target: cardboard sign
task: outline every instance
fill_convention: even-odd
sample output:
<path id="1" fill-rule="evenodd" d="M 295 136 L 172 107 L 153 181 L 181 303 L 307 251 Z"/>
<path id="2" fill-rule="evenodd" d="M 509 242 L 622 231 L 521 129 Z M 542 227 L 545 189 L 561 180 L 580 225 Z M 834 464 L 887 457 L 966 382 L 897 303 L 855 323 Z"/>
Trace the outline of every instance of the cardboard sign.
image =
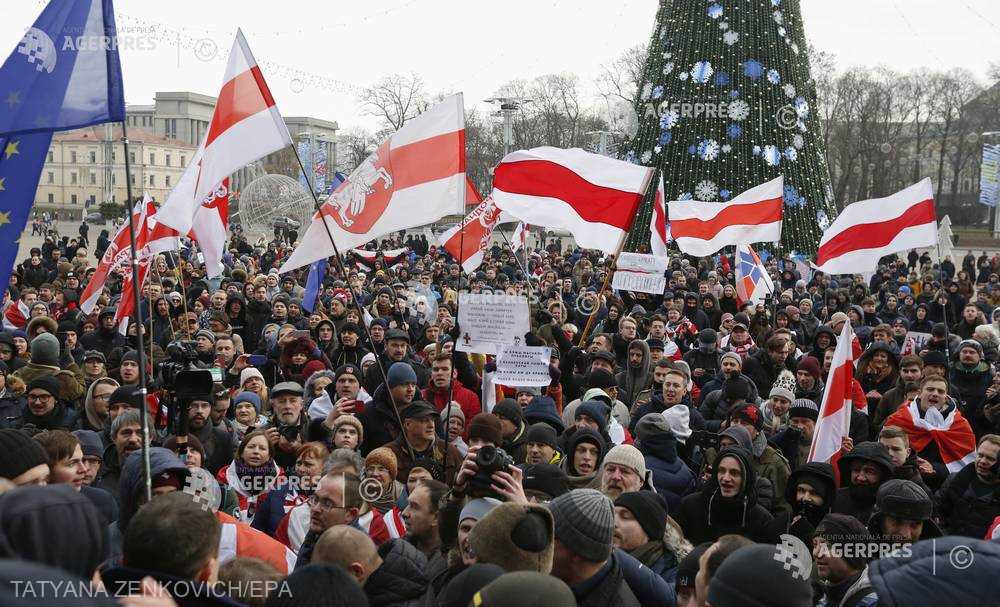
<path id="1" fill-rule="evenodd" d="M 612 278 L 612 289 L 649 293 L 654 294 L 663 294 L 667 283 L 665 274 L 668 264 L 668 258 L 644 254 L 624 252 L 620 254 L 616 264 L 616 270 Z"/>
<path id="2" fill-rule="evenodd" d="M 930 333 L 908 331 L 906 335 L 914 340 L 914 352 L 918 353 L 925 348 L 926 345 L 930 340 L 932 336 Z"/>
<path id="3" fill-rule="evenodd" d="M 459 351 L 486 354 L 497 354 L 502 347 L 510 345 L 518 346 L 523 345 L 525 335 L 530 329 L 528 302 L 526 297 L 501 294 L 483 294 L 459 293 L 458 320 L 461 332 L 455 347 Z"/>
<path id="4" fill-rule="evenodd" d="M 497 369 L 493 382 L 508 386 L 548 386 L 551 382 L 549 371 L 551 348 L 539 346 L 507 346 L 500 350 L 497 357 Z"/>

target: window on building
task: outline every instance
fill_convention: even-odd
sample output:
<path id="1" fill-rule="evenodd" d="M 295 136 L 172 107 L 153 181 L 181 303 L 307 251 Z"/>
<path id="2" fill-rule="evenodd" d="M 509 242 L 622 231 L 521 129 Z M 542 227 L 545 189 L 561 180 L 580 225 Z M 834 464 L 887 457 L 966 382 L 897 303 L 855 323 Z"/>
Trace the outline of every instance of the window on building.
<path id="1" fill-rule="evenodd" d="M 47 202 L 50 204 L 54 204 L 54 195 L 53 193 L 49 193 L 47 196 Z"/>
<path id="2" fill-rule="evenodd" d="M 170 154 L 166 154 L 165 157 L 165 166 L 171 166 L 171 156 Z"/>
<path id="3" fill-rule="evenodd" d="M 96 151 L 91 151 L 90 153 L 89 151 L 90 163 L 95 165 L 97 161 L 96 156 Z"/>
<path id="4" fill-rule="evenodd" d="M 48 153 L 47 158 L 47 162 L 54 162 L 54 152 L 50 150 Z"/>
<path id="5" fill-rule="evenodd" d="M 77 195 L 75 194 L 71 194 L 71 199 L 70 197 L 71 204 L 77 205 Z"/>
<path id="6" fill-rule="evenodd" d="M 149 176 L 149 186 L 151 187 L 155 187 L 155 175 L 151 174 Z"/>
<path id="7" fill-rule="evenodd" d="M 165 187 L 170 188 L 171 186 L 171 177 L 169 176 L 165 176 Z"/>
<path id="8" fill-rule="evenodd" d="M 149 164 L 151 165 L 155 165 L 155 153 L 151 152 L 149 155 Z"/>
<path id="9" fill-rule="evenodd" d="M 54 183 L 54 172 L 48 172 L 47 175 L 47 183 L 51 184 Z"/>
<path id="10" fill-rule="evenodd" d="M 131 164 L 135 164 L 136 162 L 136 157 L 135 152 L 130 152 L 129 157 L 130 162 Z"/>
<path id="11" fill-rule="evenodd" d="M 181 168 L 184 168 L 186 165 L 186 158 L 183 154 L 181 157 L 180 155 L 180 164 Z"/>
<path id="12" fill-rule="evenodd" d="M 75 172 L 71 172 L 70 175 L 70 181 L 72 185 L 78 184 L 77 183 L 77 173 Z"/>
<path id="13" fill-rule="evenodd" d="M 96 173 L 92 172 L 90 174 L 90 184 L 92 185 L 96 185 Z"/>
<path id="14" fill-rule="evenodd" d="M 70 161 L 73 165 L 77 163 L 77 152 L 75 151 L 71 151 L 70 154 Z"/>

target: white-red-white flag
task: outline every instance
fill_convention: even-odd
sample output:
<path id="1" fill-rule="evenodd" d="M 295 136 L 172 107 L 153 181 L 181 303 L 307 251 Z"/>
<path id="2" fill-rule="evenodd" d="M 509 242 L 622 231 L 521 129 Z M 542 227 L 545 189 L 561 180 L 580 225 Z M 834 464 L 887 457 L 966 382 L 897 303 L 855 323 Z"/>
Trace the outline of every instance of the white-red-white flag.
<path id="1" fill-rule="evenodd" d="M 520 150 L 507 154 L 494 171 L 492 196 L 497 206 L 525 223 L 568 230 L 581 247 L 595 249 L 614 254 L 633 223 L 637 209 L 651 177 L 653 169 L 618 160 L 576 148 L 539 147 L 528 150 Z"/>
<path id="2" fill-rule="evenodd" d="M 937 246 L 938 234 L 931 179 L 925 178 L 920 182 L 887 197 L 856 202 L 847 206 L 824 232 L 818 249 L 815 268 L 829 274 L 854 274 L 874 271 L 880 258 L 893 253 L 916 248 Z"/>
<path id="3" fill-rule="evenodd" d="M 751 188 L 725 203 L 693 201 L 672 201 L 667 204 L 671 235 L 681 251 L 690 255 L 703 256 L 711 255 L 728 245 L 748 244 L 758 242 L 780 242 L 783 213 L 783 176 Z"/>
<path id="4" fill-rule="evenodd" d="M 379 146 L 377 150 L 360 164 L 334 192 L 315 215 L 299 244 L 280 269 L 281 274 L 335 254 L 330 235 L 341 252 L 356 247 L 388 233 L 432 223 L 447 215 L 464 213 L 466 198 L 464 105 L 461 93 L 443 100 L 408 122 Z"/>
<path id="5" fill-rule="evenodd" d="M 131 259 L 131 242 L 129 232 L 129 224 L 126 219 L 115 234 L 98 265 L 95 272 L 87 283 L 80 297 L 80 309 L 86 314 L 91 314 L 106 284 L 109 274 L 128 264 Z M 133 220 L 137 228 L 145 221 L 145 214 L 148 207 L 148 195 L 141 201 L 136 203 L 132 210 Z M 137 238 L 143 233 L 137 232 Z"/>
<path id="6" fill-rule="evenodd" d="M 809 453 L 808 461 L 830 462 L 836 470 L 836 462 L 842 447 L 843 438 L 849 436 L 851 413 L 853 408 L 852 401 L 852 390 L 854 367 L 852 344 L 854 336 L 852 326 L 848 321 L 844 326 L 839 337 L 824 391 Z"/>
<path id="7" fill-rule="evenodd" d="M 147 193 L 142 202 L 142 210 L 135 227 L 136 231 L 137 269 L 139 285 L 144 283 L 152 255 L 148 247 L 150 231 L 149 219 L 156 209 Z M 134 290 L 133 273 L 126 267 L 120 298 L 115 312 L 114 321 L 122 335 L 127 333 L 128 320 L 131 315 L 139 316 L 134 304 Z"/>
<path id="8" fill-rule="evenodd" d="M 654 197 L 650 223 L 650 250 L 652 255 L 662 257 L 668 256 L 667 243 L 672 240 L 672 236 L 669 224 L 666 219 L 665 196 L 665 191 L 662 172 L 659 178 L 658 187 Z"/>
<path id="9" fill-rule="evenodd" d="M 160 222 L 185 235 L 191 232 L 199 244 L 205 259 L 208 276 L 216 276 L 222 272 L 221 258 L 228 226 L 228 176 L 244 166 L 291 144 L 291 138 L 270 91 L 242 33 L 239 29 L 229 58 L 222 88 L 205 139 L 158 214 Z"/>
<path id="10" fill-rule="evenodd" d="M 489 248 L 494 229 L 502 212 L 495 205 L 491 197 L 487 197 L 457 225 L 442 234 L 439 240 L 440 245 L 461 264 L 464 272 L 471 272 L 475 270 L 481 265 L 485 252 Z"/>
<path id="11" fill-rule="evenodd" d="M 531 226 L 523 222 L 519 222 L 512 233 L 511 242 L 512 251 L 516 253 L 518 251 L 526 247 L 526 235 Z"/>
<path id="12" fill-rule="evenodd" d="M 9 295 L 5 295 L 6 301 L 3 317 L 3 328 L 7 330 L 24 330 L 27 324 L 30 313 L 30 308 L 21 298 L 11 299 Z"/>

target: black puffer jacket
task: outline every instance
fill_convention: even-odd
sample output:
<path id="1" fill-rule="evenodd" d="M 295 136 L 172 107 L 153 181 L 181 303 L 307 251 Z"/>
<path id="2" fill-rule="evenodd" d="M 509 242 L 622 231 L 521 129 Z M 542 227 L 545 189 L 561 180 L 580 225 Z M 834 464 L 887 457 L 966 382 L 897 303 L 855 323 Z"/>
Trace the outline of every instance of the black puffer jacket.
<path id="1" fill-rule="evenodd" d="M 1000 486 L 987 497 L 979 497 L 971 485 L 978 479 L 974 461 L 947 479 L 935 496 L 936 509 L 945 532 L 949 534 L 980 538 L 985 536 L 986 531 L 996 517 L 1000 515 Z"/>
<path id="2" fill-rule="evenodd" d="M 428 581 L 426 576 L 427 560 L 423 553 L 403 539 L 394 539 L 382 545 L 378 551 L 383 561 L 381 566 L 373 572 L 363 586 L 372 607 L 415 607 L 422 604 Z"/>

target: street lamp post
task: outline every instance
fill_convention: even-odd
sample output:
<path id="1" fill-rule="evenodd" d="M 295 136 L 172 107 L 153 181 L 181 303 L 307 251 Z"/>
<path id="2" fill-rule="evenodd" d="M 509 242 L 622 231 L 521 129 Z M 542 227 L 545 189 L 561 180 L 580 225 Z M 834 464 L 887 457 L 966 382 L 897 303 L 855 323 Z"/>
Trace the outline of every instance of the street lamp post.
<path id="1" fill-rule="evenodd" d="M 1000 237 L 1000 212 L 998 212 L 997 206 L 992 206 L 991 211 L 992 219 L 991 223 L 992 227 L 992 237 L 995 239 Z M 990 131 L 981 133 L 981 137 L 985 143 L 988 138 L 992 138 L 1000 136 L 1000 131 Z"/>

